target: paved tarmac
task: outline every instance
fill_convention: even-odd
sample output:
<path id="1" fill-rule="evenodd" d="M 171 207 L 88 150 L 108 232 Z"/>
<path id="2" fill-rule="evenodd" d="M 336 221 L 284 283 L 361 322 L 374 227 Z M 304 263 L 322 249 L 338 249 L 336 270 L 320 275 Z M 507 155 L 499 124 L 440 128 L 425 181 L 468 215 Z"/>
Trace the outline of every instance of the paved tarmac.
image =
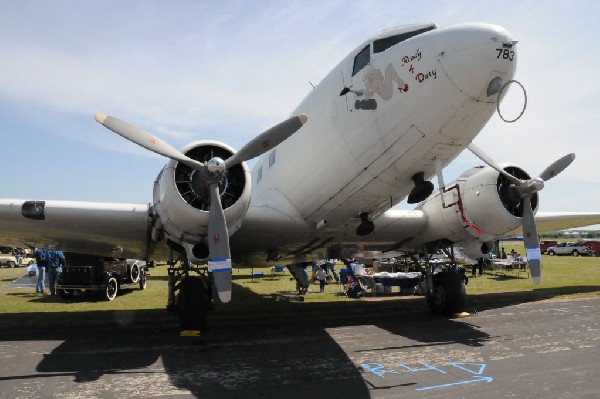
<path id="1" fill-rule="evenodd" d="M 326 398 L 331 399 L 370 398 L 595 398 L 600 396 L 600 335 L 599 298 L 561 301 L 551 300 L 488 308 L 467 318 L 447 319 L 431 316 L 421 305 L 403 308 L 402 303 L 382 305 L 382 311 L 362 315 L 337 313 L 328 316 L 304 311 L 296 319 L 246 318 L 242 321 L 218 319 L 204 337 L 178 337 L 174 321 L 162 311 L 114 312 L 110 322 L 98 322 L 96 328 L 75 313 L 55 314 L 56 318 L 67 318 L 71 328 L 36 326 L 35 315 L 1 315 L 0 336 L 0 396 L 8 398 L 60 397 L 65 398 L 182 397 L 215 398 Z"/>

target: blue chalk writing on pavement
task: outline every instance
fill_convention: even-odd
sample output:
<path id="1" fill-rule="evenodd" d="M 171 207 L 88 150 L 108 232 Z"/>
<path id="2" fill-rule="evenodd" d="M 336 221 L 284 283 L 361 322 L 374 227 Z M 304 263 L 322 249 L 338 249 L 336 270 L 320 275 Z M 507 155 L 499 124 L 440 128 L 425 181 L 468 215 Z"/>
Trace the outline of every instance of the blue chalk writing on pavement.
<path id="1" fill-rule="evenodd" d="M 452 366 L 466 371 L 473 374 L 480 375 L 482 374 L 486 367 L 486 364 L 471 363 L 457 362 L 449 362 L 448 364 Z M 473 369 L 469 368 L 469 366 L 474 368 Z M 477 369 L 477 371 L 473 370 Z M 479 367 L 478 369 L 476 368 Z"/>
<path id="2" fill-rule="evenodd" d="M 422 362 L 418 362 L 422 365 L 426 367 L 425 368 L 415 369 L 410 367 L 405 364 L 400 364 L 399 366 L 406 369 L 409 372 L 416 372 L 432 370 L 438 371 L 441 373 L 446 374 L 448 373 L 444 371 L 428 364 Z"/>
<path id="3" fill-rule="evenodd" d="M 361 366 L 364 370 L 369 371 L 378 376 L 383 378 L 385 373 L 398 374 L 402 374 L 404 373 L 400 372 L 388 370 L 386 368 L 383 364 L 379 363 L 368 363 L 364 364 L 361 364 Z"/>
<path id="4" fill-rule="evenodd" d="M 475 379 L 446 384 L 436 386 L 432 386 L 420 388 L 415 389 L 418 391 L 435 389 L 448 387 L 457 385 L 466 384 L 485 381 L 489 383 L 493 381 L 493 377 L 487 377 L 483 376 Z"/>
<path id="5" fill-rule="evenodd" d="M 483 363 L 459 362 L 449 362 L 445 365 L 459 369 L 477 377 L 450 383 L 424 387 L 415 389 L 419 391 L 429 390 L 473 383 L 484 382 L 491 383 L 494 378 L 482 375 L 486 368 L 487 364 Z M 362 369 L 372 373 L 381 378 L 384 378 L 385 374 L 393 374 L 400 375 L 406 373 L 411 373 L 427 371 L 436 371 L 443 374 L 449 374 L 446 371 L 423 362 L 418 362 L 421 367 L 417 368 L 413 364 L 409 365 L 402 363 L 397 366 L 404 371 L 399 371 L 391 370 L 381 363 L 374 362 L 372 363 L 365 363 L 361 364 Z"/>

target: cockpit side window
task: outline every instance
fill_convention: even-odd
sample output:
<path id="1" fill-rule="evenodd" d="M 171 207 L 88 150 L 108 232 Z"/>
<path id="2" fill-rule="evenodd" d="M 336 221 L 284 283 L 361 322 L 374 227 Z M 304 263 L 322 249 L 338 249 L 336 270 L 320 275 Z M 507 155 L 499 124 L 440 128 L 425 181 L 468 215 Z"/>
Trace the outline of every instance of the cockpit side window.
<path id="1" fill-rule="evenodd" d="M 435 24 L 427 27 L 413 31 L 400 34 L 376 40 L 373 43 L 373 52 L 378 53 L 382 52 L 395 45 L 408 39 L 436 28 Z"/>
<path id="2" fill-rule="evenodd" d="M 364 49 L 359 52 L 355 58 L 354 61 L 352 76 L 356 75 L 362 69 L 369 64 L 370 60 L 370 45 L 367 45 Z"/>

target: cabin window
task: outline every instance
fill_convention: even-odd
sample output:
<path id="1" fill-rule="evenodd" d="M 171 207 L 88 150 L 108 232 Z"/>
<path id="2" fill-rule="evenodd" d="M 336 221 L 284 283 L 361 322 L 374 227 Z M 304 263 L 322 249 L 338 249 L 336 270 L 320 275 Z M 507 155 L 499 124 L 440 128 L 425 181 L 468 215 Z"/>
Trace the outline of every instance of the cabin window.
<path id="1" fill-rule="evenodd" d="M 354 60 L 353 72 L 352 73 L 353 77 L 355 75 L 366 66 L 369 64 L 370 60 L 370 46 L 368 45 L 362 50 L 357 55 Z"/>
<path id="2" fill-rule="evenodd" d="M 263 176 L 263 168 L 262 166 L 258 169 L 257 178 L 257 184 L 262 180 Z"/>
<path id="3" fill-rule="evenodd" d="M 378 53 L 382 52 L 395 45 L 408 39 L 436 28 L 435 24 L 416 30 L 376 40 L 373 43 L 373 52 Z"/>
<path id="4" fill-rule="evenodd" d="M 269 168 L 270 168 L 275 164 L 276 158 L 276 151 L 275 149 L 270 153 L 269 158 Z"/>

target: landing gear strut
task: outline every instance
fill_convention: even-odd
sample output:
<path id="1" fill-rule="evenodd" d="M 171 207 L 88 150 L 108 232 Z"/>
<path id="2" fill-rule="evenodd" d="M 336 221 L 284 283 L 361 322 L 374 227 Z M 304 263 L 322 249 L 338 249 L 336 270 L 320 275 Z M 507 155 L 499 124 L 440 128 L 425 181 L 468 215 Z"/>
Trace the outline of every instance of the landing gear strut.
<path id="1" fill-rule="evenodd" d="M 180 252 L 179 258 L 174 259 L 172 245 L 169 246 L 168 276 L 168 297 L 167 310 L 178 314 L 180 331 L 192 331 L 200 334 L 206 330 L 207 320 L 207 314 L 212 305 L 212 290 L 206 266 L 192 265 L 185 255 L 185 251 Z"/>
<path id="2" fill-rule="evenodd" d="M 439 264 L 431 263 L 432 255 L 429 255 L 427 263 L 425 267 L 425 278 L 427 290 L 427 302 L 430 309 L 434 314 L 449 316 L 462 312 L 466 305 L 466 295 L 465 286 L 463 283 L 463 277 L 459 274 L 457 265 L 454 256 L 453 246 L 450 246 L 450 254 L 445 248 L 444 250 L 451 260 L 450 265 L 443 266 L 441 271 L 434 274 L 435 267 L 440 267 Z M 435 247 L 434 253 L 440 248 Z"/>

